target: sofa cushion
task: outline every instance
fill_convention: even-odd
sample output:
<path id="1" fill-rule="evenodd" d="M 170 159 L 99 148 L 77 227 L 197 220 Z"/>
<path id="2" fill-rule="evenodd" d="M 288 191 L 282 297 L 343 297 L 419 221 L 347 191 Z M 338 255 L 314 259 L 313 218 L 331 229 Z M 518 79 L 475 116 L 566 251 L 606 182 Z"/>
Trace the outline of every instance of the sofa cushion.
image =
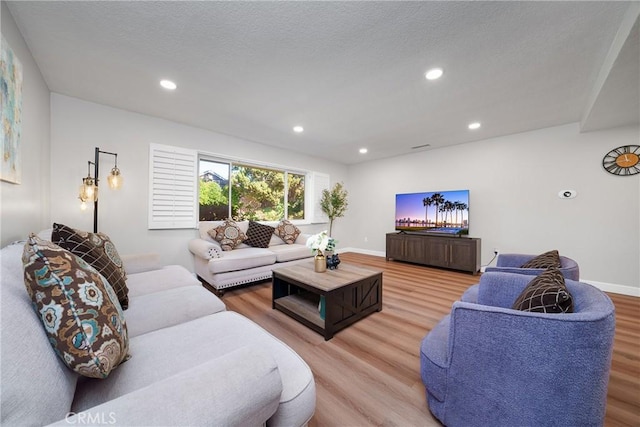
<path id="1" fill-rule="evenodd" d="M 56 353 L 69 368 L 84 376 L 96 378 L 104 378 L 127 357 L 128 341 L 125 319 L 114 291 L 105 279 L 92 267 L 79 257 L 50 242 L 39 239 L 36 235 L 32 233 L 24 247 L 23 257 L 25 285 L 33 303 L 33 307 L 40 316 L 50 342 Z"/>
<path id="2" fill-rule="evenodd" d="M 243 242 L 246 244 L 253 247 L 263 248 L 267 248 L 274 233 L 274 227 L 258 223 L 259 222 L 250 221 L 247 233 L 247 239 Z"/>
<path id="3" fill-rule="evenodd" d="M 226 311 L 204 317 L 182 324 L 141 335 L 131 339 L 131 352 L 136 355 L 104 380 L 79 383 L 72 410 L 78 412 L 151 385 L 158 380 L 158 373 L 162 373 L 163 378 L 178 374 L 206 361 L 214 359 L 249 345 L 259 347 L 267 351 L 275 359 L 281 376 L 283 389 L 280 398 L 280 405 L 274 417 L 278 420 L 277 425 L 304 425 L 312 415 L 315 407 L 315 385 L 312 372 L 302 358 L 290 348 L 256 324 L 238 313 Z M 233 381 L 233 378 L 216 378 L 215 381 Z"/>
<path id="4" fill-rule="evenodd" d="M 126 283 L 126 275 L 123 263 L 114 245 L 106 234 L 100 233 L 93 233 L 77 230 L 61 224 L 54 223 L 51 238 L 52 242 L 80 257 L 86 262 L 96 269 L 109 283 L 115 291 L 121 306 L 125 310 L 128 306 L 128 291 Z"/>
<path id="5" fill-rule="evenodd" d="M 227 219 L 220 225 L 208 231 L 208 234 L 214 239 L 219 242 L 224 251 L 230 251 L 240 244 L 246 239 L 246 235 L 233 220 Z"/>
<path id="6" fill-rule="evenodd" d="M 232 251 L 227 251 L 222 258 L 216 258 L 209 260 L 208 265 L 209 271 L 214 274 L 238 270 L 243 270 L 256 267 L 273 264 L 276 262 L 276 255 L 269 249 L 248 247 Z"/>
<path id="7" fill-rule="evenodd" d="M 275 232 L 280 238 L 288 244 L 291 244 L 295 242 L 298 236 L 302 232 L 293 224 L 287 220 L 282 220 L 277 226 Z"/>
<path id="8" fill-rule="evenodd" d="M 520 268 L 561 268 L 561 263 L 559 253 L 557 250 L 552 250 L 537 256 L 520 266 Z"/>
<path id="9" fill-rule="evenodd" d="M 185 287 L 201 286 L 201 284 L 195 276 L 182 266 L 176 265 L 169 265 L 160 269 L 127 275 L 127 282 L 129 289 L 129 297 L 132 298 L 137 296 L 160 292 L 170 289 Z"/>
<path id="10" fill-rule="evenodd" d="M 313 257 L 312 251 L 306 245 L 300 244 L 290 244 L 284 245 L 269 246 L 269 251 L 273 252 L 276 256 L 276 262 L 280 263 L 300 259 Z"/>
<path id="11" fill-rule="evenodd" d="M 34 312 L 30 298 L 25 290 L 23 264 L 21 260 L 24 244 L 15 243 L 0 250 L 0 279 L 2 283 L 0 287 L 0 322 L 2 329 L 0 336 L 0 358 L 2 365 L 0 372 L 1 395 L 0 404 L 0 426 L 27 426 L 46 425 L 63 419 L 70 410 L 77 383 L 78 374 L 68 369 L 52 350 L 46 333 L 39 316 Z"/>
<path id="12" fill-rule="evenodd" d="M 573 302 L 572 297 L 565 285 L 564 277 L 560 271 L 556 268 L 547 270 L 532 280 L 514 302 L 513 309 L 531 312 L 556 313 L 573 313 Z"/>
<path id="13" fill-rule="evenodd" d="M 126 313 L 128 333 L 131 338 L 149 332 L 183 323 L 218 312 L 226 310 L 225 304 L 216 296 L 201 286 L 180 287 L 130 298 L 130 308 Z"/>

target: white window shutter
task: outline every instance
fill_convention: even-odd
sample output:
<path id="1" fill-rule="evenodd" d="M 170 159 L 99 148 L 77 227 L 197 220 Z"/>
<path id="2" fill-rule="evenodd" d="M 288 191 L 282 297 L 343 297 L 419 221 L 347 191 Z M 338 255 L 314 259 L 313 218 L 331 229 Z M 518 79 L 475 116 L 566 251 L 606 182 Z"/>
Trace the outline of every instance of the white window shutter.
<path id="1" fill-rule="evenodd" d="M 149 229 L 163 229 L 196 228 L 199 208 L 197 190 L 198 168 L 198 153 L 193 150 L 156 144 L 150 144 L 149 167 L 150 174 Z"/>
<path id="2" fill-rule="evenodd" d="M 313 204 L 311 219 L 311 223 L 328 223 L 329 220 L 327 216 L 322 210 L 320 206 L 320 202 L 322 195 L 322 191 L 326 189 L 328 190 L 330 185 L 330 175 L 314 172 L 312 174 L 312 194 L 310 199 Z"/>

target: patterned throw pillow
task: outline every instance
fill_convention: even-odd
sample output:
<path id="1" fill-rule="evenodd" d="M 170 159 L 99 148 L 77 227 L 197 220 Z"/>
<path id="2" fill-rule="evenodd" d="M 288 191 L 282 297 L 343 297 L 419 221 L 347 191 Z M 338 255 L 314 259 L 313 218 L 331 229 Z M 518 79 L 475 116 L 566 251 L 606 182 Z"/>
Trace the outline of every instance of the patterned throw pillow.
<path id="1" fill-rule="evenodd" d="M 247 232 L 247 238 L 244 243 L 251 246 L 261 248 L 267 248 L 274 232 L 274 227 L 258 223 L 250 220 Z"/>
<path id="2" fill-rule="evenodd" d="M 571 295 L 566 287 L 564 277 L 558 269 L 552 268 L 542 273 L 531 281 L 516 300 L 512 308 L 518 310 L 532 312 L 555 313 L 573 313 L 573 303 Z"/>
<path id="3" fill-rule="evenodd" d="M 124 316 L 114 291 L 98 271 L 85 262 L 82 258 L 50 242 L 39 239 L 35 234 L 31 234 L 24 247 L 23 258 L 25 285 L 36 313 L 40 317 L 50 342 L 56 353 L 67 366 L 81 375 L 94 378 L 106 378 L 110 372 L 128 357 L 128 335 Z"/>
<path id="4" fill-rule="evenodd" d="M 560 268 L 561 266 L 560 258 L 558 250 L 552 250 L 539 255 L 522 265 L 520 268 L 539 268 L 543 269 L 548 268 Z"/>
<path id="5" fill-rule="evenodd" d="M 294 224 L 287 220 L 282 220 L 278 225 L 275 230 L 275 234 L 277 235 L 284 241 L 288 244 L 293 244 L 301 232 Z"/>
<path id="6" fill-rule="evenodd" d="M 228 219 L 223 222 L 223 224 L 208 231 L 208 233 L 212 238 L 220 243 L 221 247 L 224 251 L 230 251 L 243 242 L 247 237 L 240 229 L 235 221 Z"/>
<path id="7" fill-rule="evenodd" d="M 109 283 L 115 291 L 121 306 L 125 311 L 128 307 L 128 289 L 126 283 L 126 273 L 121 259 L 114 245 L 108 236 L 102 233 L 93 233 L 77 230 L 61 224 L 54 223 L 51 238 L 52 242 L 80 257 L 96 269 Z"/>

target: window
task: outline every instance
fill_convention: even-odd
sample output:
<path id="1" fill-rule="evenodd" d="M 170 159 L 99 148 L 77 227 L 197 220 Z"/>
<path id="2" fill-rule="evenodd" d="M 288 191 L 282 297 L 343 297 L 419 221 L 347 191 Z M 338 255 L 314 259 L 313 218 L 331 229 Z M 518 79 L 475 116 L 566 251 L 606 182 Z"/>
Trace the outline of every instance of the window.
<path id="1" fill-rule="evenodd" d="M 330 175 L 316 172 L 301 172 L 273 166 L 258 165 L 247 162 L 235 162 L 228 159 L 207 157 L 194 150 L 157 144 L 149 144 L 149 229 L 174 229 L 197 228 L 197 221 L 222 220 L 230 217 L 237 220 L 277 221 L 283 218 L 314 223 L 325 223 L 329 221 L 319 207 L 319 202 L 323 189 L 329 189 Z"/>
<path id="2" fill-rule="evenodd" d="M 230 217 L 237 220 L 277 221 L 283 218 L 301 220 L 305 218 L 305 174 L 288 171 L 280 169 L 256 166 L 248 164 L 219 161 L 201 158 L 199 165 L 199 217 L 200 221 L 211 220 L 220 220 Z"/>
<path id="3" fill-rule="evenodd" d="M 287 219 L 299 219 L 301 220 L 305 218 L 305 175 L 293 173 L 286 173 L 287 181 Z"/>
<path id="4" fill-rule="evenodd" d="M 200 221 L 215 220 L 223 220 L 229 217 L 229 173 L 230 165 L 227 163 L 200 159 L 199 164 L 199 214 L 198 216 Z"/>

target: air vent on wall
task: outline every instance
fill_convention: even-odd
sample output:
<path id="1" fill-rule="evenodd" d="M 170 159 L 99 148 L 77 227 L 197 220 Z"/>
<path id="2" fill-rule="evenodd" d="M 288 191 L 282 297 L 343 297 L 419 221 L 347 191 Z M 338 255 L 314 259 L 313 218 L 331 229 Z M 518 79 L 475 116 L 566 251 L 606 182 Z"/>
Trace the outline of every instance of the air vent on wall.
<path id="1" fill-rule="evenodd" d="M 411 147 L 413 149 L 418 149 L 423 148 L 430 147 L 430 144 L 424 144 L 422 145 Z"/>

